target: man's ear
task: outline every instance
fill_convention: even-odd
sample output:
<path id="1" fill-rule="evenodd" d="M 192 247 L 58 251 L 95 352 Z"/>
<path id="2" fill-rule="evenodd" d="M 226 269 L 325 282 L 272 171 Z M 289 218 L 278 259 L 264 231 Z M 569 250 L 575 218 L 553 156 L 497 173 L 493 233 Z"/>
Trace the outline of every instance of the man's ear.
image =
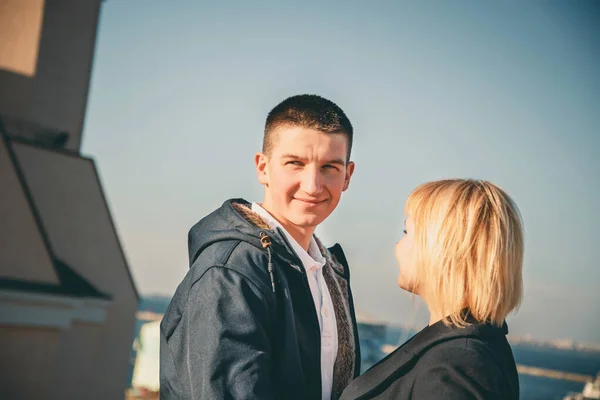
<path id="1" fill-rule="evenodd" d="M 258 182 L 264 185 L 268 185 L 268 170 L 267 166 L 268 160 L 267 156 L 260 152 L 256 153 L 254 158 L 257 174 Z"/>
<path id="2" fill-rule="evenodd" d="M 351 178 L 354 172 L 355 164 L 353 161 L 349 161 L 346 166 L 346 172 L 345 176 L 344 185 L 342 191 L 346 191 L 348 189 Z"/>

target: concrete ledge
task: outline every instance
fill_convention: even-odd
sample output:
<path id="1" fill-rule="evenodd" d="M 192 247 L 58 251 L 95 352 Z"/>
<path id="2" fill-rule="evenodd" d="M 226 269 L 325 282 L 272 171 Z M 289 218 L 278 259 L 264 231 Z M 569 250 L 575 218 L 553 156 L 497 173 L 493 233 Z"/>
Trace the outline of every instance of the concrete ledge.
<path id="1" fill-rule="evenodd" d="M 92 323 L 103 323 L 106 319 L 107 309 L 111 302 L 112 301 L 93 299 L 84 299 L 78 304 L 74 311 L 73 319 L 81 322 Z"/>
<path id="2" fill-rule="evenodd" d="M 100 324 L 106 320 L 107 309 L 111 302 L 106 300 L 54 295 L 30 293 L 10 290 L 0 290 L 0 325 L 40 327 L 59 329 L 65 330 L 70 328 L 71 324 L 75 321 Z"/>

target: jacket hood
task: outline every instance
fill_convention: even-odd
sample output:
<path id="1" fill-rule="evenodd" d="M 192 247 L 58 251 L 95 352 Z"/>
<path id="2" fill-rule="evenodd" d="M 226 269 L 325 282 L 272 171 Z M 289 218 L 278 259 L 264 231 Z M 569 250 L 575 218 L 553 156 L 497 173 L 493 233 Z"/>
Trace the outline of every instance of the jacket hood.
<path id="1" fill-rule="evenodd" d="M 261 218 L 250 210 L 250 203 L 242 199 L 230 199 L 223 202 L 222 206 L 197 222 L 190 230 L 188 234 L 188 240 L 189 262 L 191 266 L 202 251 L 212 244 L 220 241 L 231 240 L 238 240 L 246 242 L 258 248 L 262 248 L 260 237 L 260 231 L 271 231 L 268 224 Z"/>

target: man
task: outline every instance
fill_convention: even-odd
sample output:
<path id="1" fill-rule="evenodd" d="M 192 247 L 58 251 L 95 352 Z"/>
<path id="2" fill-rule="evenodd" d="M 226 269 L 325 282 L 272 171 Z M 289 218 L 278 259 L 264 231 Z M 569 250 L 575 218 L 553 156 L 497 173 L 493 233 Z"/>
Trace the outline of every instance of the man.
<path id="1" fill-rule="evenodd" d="M 338 244 L 327 250 L 314 235 L 314 229 L 334 211 L 353 174 L 354 163 L 350 161 L 353 127 L 343 111 L 333 102 L 315 95 L 297 95 L 284 100 L 269 113 L 265 127 L 262 152 L 254 156 L 259 183 L 264 184 L 264 202 L 251 204 L 241 199 L 232 199 L 198 222 L 189 232 L 190 270 L 178 288 L 161 323 L 160 376 L 162 399 L 337 399 L 349 381 L 358 375 L 360 368 L 359 346 L 347 262 Z"/>

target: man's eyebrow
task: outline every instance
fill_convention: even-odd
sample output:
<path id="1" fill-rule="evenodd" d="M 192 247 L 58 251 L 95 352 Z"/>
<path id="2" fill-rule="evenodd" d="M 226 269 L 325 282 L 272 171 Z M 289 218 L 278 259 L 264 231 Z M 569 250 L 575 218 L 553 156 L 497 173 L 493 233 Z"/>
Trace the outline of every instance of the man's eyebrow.
<path id="1" fill-rule="evenodd" d="M 280 157 L 284 158 L 288 158 L 297 159 L 299 160 L 302 159 L 302 158 L 296 155 L 289 153 L 285 154 L 284 154 Z"/>
<path id="2" fill-rule="evenodd" d="M 338 158 L 327 161 L 323 163 L 326 164 L 335 164 L 342 165 L 342 166 L 346 164 L 345 160 Z M 285 154 L 284 154 L 280 157 L 285 158 L 299 160 L 305 160 L 305 158 L 289 153 Z"/>
<path id="3" fill-rule="evenodd" d="M 345 160 L 341 159 L 337 158 L 339 159 L 334 159 L 327 162 L 325 163 L 328 164 L 336 164 L 344 166 L 346 164 Z"/>

